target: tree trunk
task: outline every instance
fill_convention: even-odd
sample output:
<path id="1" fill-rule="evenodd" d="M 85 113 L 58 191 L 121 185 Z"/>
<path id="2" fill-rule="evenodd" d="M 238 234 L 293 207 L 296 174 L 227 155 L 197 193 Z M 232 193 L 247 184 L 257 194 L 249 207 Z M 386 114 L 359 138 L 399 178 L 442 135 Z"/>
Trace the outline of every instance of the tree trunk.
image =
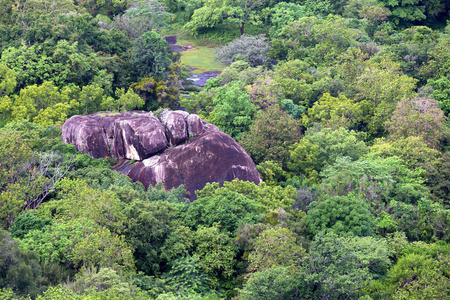
<path id="1" fill-rule="evenodd" d="M 241 24 L 240 31 L 241 35 L 245 34 L 244 33 L 244 28 L 245 22 L 242 22 Z"/>

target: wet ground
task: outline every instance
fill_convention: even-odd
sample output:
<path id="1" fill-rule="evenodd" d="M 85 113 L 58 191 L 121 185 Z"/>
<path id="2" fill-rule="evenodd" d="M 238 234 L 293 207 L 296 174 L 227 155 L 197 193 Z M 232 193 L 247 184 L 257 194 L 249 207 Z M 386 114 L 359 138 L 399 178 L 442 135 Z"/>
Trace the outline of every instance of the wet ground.
<path id="1" fill-rule="evenodd" d="M 209 72 L 205 72 L 198 74 L 194 74 L 189 78 L 188 79 L 193 81 L 193 84 L 200 87 L 204 87 L 206 83 L 207 80 L 211 78 L 214 78 L 221 74 L 221 71 L 207 71 Z"/>

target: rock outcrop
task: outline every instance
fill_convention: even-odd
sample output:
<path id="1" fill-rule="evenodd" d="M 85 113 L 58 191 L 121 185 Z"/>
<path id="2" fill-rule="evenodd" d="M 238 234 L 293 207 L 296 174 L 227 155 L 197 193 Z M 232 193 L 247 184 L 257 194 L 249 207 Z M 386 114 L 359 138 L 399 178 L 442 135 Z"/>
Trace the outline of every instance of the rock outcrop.
<path id="1" fill-rule="evenodd" d="M 133 180 L 142 182 L 146 188 L 161 181 L 167 190 L 184 184 L 191 200 L 195 200 L 195 190 L 201 189 L 209 182 L 217 182 L 222 183 L 236 178 L 257 183 L 261 181 L 260 176 L 253 162 L 244 149 L 231 138 L 213 125 L 202 120 L 196 115 L 187 113 L 183 111 L 164 111 L 157 117 L 150 112 L 124 112 L 120 113 L 100 112 L 86 116 L 74 116 L 67 120 L 62 127 L 62 141 L 75 145 L 76 149 L 97 158 L 109 156 L 115 157 L 119 162 L 114 169 L 127 175 Z"/>

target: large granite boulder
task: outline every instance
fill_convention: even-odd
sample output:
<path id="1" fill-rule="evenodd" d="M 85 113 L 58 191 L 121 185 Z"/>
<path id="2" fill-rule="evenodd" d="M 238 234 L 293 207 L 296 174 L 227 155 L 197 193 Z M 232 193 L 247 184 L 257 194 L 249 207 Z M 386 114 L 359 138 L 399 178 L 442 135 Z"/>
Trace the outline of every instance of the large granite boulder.
<path id="1" fill-rule="evenodd" d="M 209 182 L 219 182 L 230 181 L 236 178 L 257 183 L 261 181 L 260 176 L 252 160 L 241 146 L 215 126 L 202 120 L 196 115 L 180 111 L 164 111 L 157 117 L 151 113 L 143 112 L 129 112 L 117 113 L 101 112 L 86 116 L 75 116 L 67 120 L 62 129 L 64 142 L 73 144 L 77 149 L 97 158 L 108 156 L 114 157 L 120 161 L 114 169 L 127 175 L 133 180 L 142 182 L 146 188 L 162 181 L 166 189 L 175 188 L 184 183 L 190 200 L 195 200 L 195 190 L 201 189 Z"/>
<path id="2" fill-rule="evenodd" d="M 62 142 L 74 145 L 77 150 L 90 155 L 95 158 L 101 158 L 109 155 L 108 146 L 104 129 L 98 122 L 88 116 L 72 116 L 63 126 Z"/>

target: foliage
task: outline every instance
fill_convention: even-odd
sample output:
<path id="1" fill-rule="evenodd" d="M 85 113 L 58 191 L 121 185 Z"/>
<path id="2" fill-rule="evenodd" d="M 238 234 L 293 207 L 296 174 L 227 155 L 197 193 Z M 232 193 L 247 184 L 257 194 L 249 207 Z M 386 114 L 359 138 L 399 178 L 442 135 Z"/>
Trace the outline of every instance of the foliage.
<path id="1" fill-rule="evenodd" d="M 201 227 L 196 231 L 194 240 L 195 248 L 194 254 L 200 258 L 201 262 L 201 269 L 210 276 L 213 281 L 211 284 L 215 287 L 218 283 L 217 280 L 229 278 L 235 273 L 234 268 L 234 259 L 236 256 L 236 248 L 232 239 L 229 235 L 222 233 L 217 225 L 210 227 Z"/>
<path id="2" fill-rule="evenodd" d="M 46 226 L 51 225 L 51 219 L 43 219 L 37 216 L 33 211 L 27 210 L 22 213 L 17 217 L 9 228 L 8 231 L 12 237 L 17 238 L 23 238 L 29 231 L 34 230 L 40 230 L 44 231 Z"/>
<path id="3" fill-rule="evenodd" d="M 18 295 L 22 295 L 24 296 L 28 294 L 34 296 L 40 291 L 38 285 L 40 274 L 40 267 L 36 258 L 32 253 L 20 249 L 17 241 L 13 240 L 7 232 L 0 229 L 0 289 L 10 289 Z M 1 291 L 0 296 L 2 296 Z"/>
<path id="4" fill-rule="evenodd" d="M 160 270 L 163 262 L 162 257 L 164 257 L 163 248 L 164 243 L 173 229 L 171 224 L 175 219 L 177 215 L 177 207 L 173 204 L 158 198 L 156 201 L 149 201 L 137 199 L 133 199 L 131 203 L 125 207 L 123 212 L 127 221 L 126 224 L 126 240 L 134 249 L 134 256 L 136 260 L 136 267 L 149 275 L 157 274 Z"/>
<path id="5" fill-rule="evenodd" d="M 31 120 L 43 126 L 54 125 L 55 123 L 62 124 L 74 110 L 78 105 L 77 101 L 71 97 L 70 93 L 72 92 L 70 88 L 59 91 L 59 89 L 54 86 L 52 82 L 44 82 L 41 86 L 31 85 L 21 90 L 19 96 L 16 96 L 12 107 L 12 116 L 13 120 Z M 80 100 L 84 104 L 83 98 L 81 98 L 84 94 L 81 94 Z M 82 89 L 85 92 L 86 87 Z"/>
<path id="6" fill-rule="evenodd" d="M 271 25 L 269 29 L 269 37 L 276 38 L 280 34 L 281 30 L 284 26 L 305 16 L 306 7 L 300 5 L 296 3 L 283 2 L 279 2 L 272 7 L 269 7 L 263 10 L 263 14 L 265 15 L 269 22 L 267 22 Z"/>
<path id="7" fill-rule="evenodd" d="M 116 293 L 120 295 L 128 295 L 133 294 L 135 287 L 131 286 L 133 285 L 127 281 L 125 277 L 120 275 L 116 270 L 109 268 L 100 268 L 98 269 L 88 268 L 77 274 L 74 281 L 68 284 L 68 286 L 70 289 L 78 294 L 92 294 L 98 292 L 106 291 Z"/>
<path id="8" fill-rule="evenodd" d="M 450 64 L 449 66 L 448 59 L 449 55 L 448 52 L 450 45 L 450 37 L 446 37 L 440 39 L 436 45 L 435 48 L 430 51 L 430 58 L 427 64 L 424 65 L 420 72 L 422 74 L 426 77 L 436 80 L 443 77 L 447 77 L 450 69 Z"/>
<path id="9" fill-rule="evenodd" d="M 211 113 L 210 121 L 216 125 L 227 134 L 236 139 L 240 138 L 242 134 L 248 131 L 252 122 L 253 116 L 256 110 L 254 105 L 250 101 L 249 97 L 241 88 L 239 82 L 233 82 L 217 89 L 217 95 L 212 99 L 215 106 Z"/>
<path id="10" fill-rule="evenodd" d="M 373 135 L 380 135 L 383 131 L 383 125 L 390 117 L 395 109 L 397 102 L 403 99 L 407 99 L 415 96 L 415 90 L 416 80 L 401 73 L 399 69 L 399 65 L 384 59 L 378 63 L 369 63 L 367 67 L 356 80 L 356 98 L 359 100 L 366 100 L 372 102 L 374 107 L 374 112 L 368 126 L 369 132 Z"/>
<path id="11" fill-rule="evenodd" d="M 283 27 L 280 34 L 280 38 L 274 39 L 271 44 L 272 48 L 271 54 L 274 58 L 281 59 L 299 59 L 304 60 L 314 65 L 328 65 L 333 63 L 340 54 L 346 51 L 348 47 L 355 44 L 360 34 L 357 30 L 348 26 L 348 21 L 339 16 L 330 15 L 326 18 L 322 19 L 315 17 L 305 17 L 291 23 Z M 318 1 L 315 3 L 322 3 L 322 1 Z"/>
<path id="12" fill-rule="evenodd" d="M 65 222 L 54 223 L 46 231 L 33 230 L 28 233 L 21 242 L 20 247 L 23 249 L 34 251 L 41 261 L 46 260 L 53 262 L 58 262 L 66 266 L 77 270 L 83 266 L 100 267 L 110 267 L 120 269 L 124 271 L 129 272 L 134 270 L 134 259 L 132 255 L 132 250 L 126 243 L 123 238 L 105 228 L 98 227 L 92 220 L 78 218 Z"/>
<path id="13" fill-rule="evenodd" d="M 130 62 L 137 71 L 140 77 L 153 77 L 157 78 L 163 76 L 167 69 L 171 64 L 171 51 L 170 47 L 164 39 L 159 34 L 154 31 L 148 31 L 134 41 Z"/>
<path id="14" fill-rule="evenodd" d="M 163 27 L 169 26 L 165 21 L 172 15 L 166 11 L 161 3 L 155 0 L 141 0 L 136 2 L 126 10 L 124 14 L 114 16 L 114 26 L 119 29 L 126 31 L 129 36 L 133 38 L 137 38 L 141 36 L 146 32 L 151 32 L 152 30 L 159 31 Z"/>
<path id="15" fill-rule="evenodd" d="M 347 156 L 354 160 L 356 160 L 367 152 L 367 147 L 364 142 L 360 141 L 355 131 L 349 131 L 341 127 L 335 131 L 331 128 L 325 128 L 315 132 L 311 129 L 307 131 L 304 138 L 300 142 L 293 145 L 290 150 L 290 162 L 288 163 L 289 169 L 297 173 L 301 173 L 312 178 L 316 177 L 325 166 L 329 165 L 333 165 L 337 158 L 341 156 Z"/>
<path id="16" fill-rule="evenodd" d="M 283 2 L 279 0 L 0 0 L 0 226 L 9 230 L 9 234 L 0 230 L 0 298 L 10 299 L 246 299 L 445 299 L 449 293 L 450 213 L 450 167 L 448 115 L 450 94 L 450 25 L 445 26 L 450 4 L 442 0 L 299 0 Z M 184 187 L 165 192 L 162 183 L 148 188 L 111 169 L 112 159 L 94 159 L 61 141 L 61 126 L 71 115 L 140 109 L 158 112 L 167 107 L 189 111 L 212 123 L 241 143 L 257 164 L 263 183 L 238 181 L 210 183 L 196 193 L 198 199 L 192 203 L 184 198 Z M 223 70 L 222 74 L 209 80 L 203 88 L 191 86 L 190 74 Z M 164 37 L 176 35 L 179 47 L 194 48 L 174 54 Z M 228 67 L 212 59 L 215 51 L 220 62 L 231 63 Z"/>
<path id="17" fill-rule="evenodd" d="M 257 23 L 259 18 L 258 13 L 261 8 L 269 1 L 267 0 L 257 0 L 253 1 L 249 0 L 208 0 L 203 3 L 203 7 L 195 10 L 190 21 L 185 26 L 186 29 L 193 34 L 197 33 L 200 28 L 207 27 L 212 28 L 221 23 L 224 19 L 228 19 L 238 24 L 240 29 L 240 34 L 244 35 L 244 28 L 246 24 Z"/>
<path id="18" fill-rule="evenodd" d="M 92 81 L 98 73 L 101 66 L 99 60 L 93 52 L 86 54 L 80 51 L 78 46 L 78 42 L 71 43 L 66 40 L 60 40 L 56 45 L 54 52 L 48 53 L 38 44 L 30 46 L 22 46 L 18 48 L 11 47 L 3 51 L 0 62 L 15 71 L 17 75 L 17 88 L 23 88 L 26 86 L 34 84 L 41 84 L 47 81 L 53 81 L 56 86 L 61 87 L 70 83 L 78 85 L 85 85 Z"/>
<path id="19" fill-rule="evenodd" d="M 263 110 L 267 108 L 276 104 L 279 99 L 285 97 L 282 88 L 270 75 L 263 74 L 256 78 L 253 84 L 246 86 L 246 91 L 250 96 L 250 101 L 257 106 L 257 108 Z"/>
<path id="20" fill-rule="evenodd" d="M 361 200 L 353 196 L 335 196 L 333 197 L 327 196 L 327 198 L 312 203 L 308 209 L 308 213 L 304 220 L 311 230 L 314 235 L 321 231 L 328 232 L 332 232 L 341 236 L 373 236 L 374 220 L 370 212 L 369 205 L 363 200 Z"/>
<path id="21" fill-rule="evenodd" d="M 223 187 L 219 187 L 218 183 L 207 184 L 202 190 L 196 192 L 197 198 L 205 197 L 219 194 L 226 190 L 239 193 L 249 199 L 257 202 L 270 209 L 274 210 L 280 207 L 287 211 L 291 211 L 291 207 L 295 201 L 296 191 L 291 185 L 284 188 L 280 186 L 269 186 L 264 183 L 256 184 L 252 182 L 238 180 L 237 178 L 232 181 L 223 183 Z"/>
<path id="22" fill-rule="evenodd" d="M 387 139 L 379 139 L 374 141 L 374 145 L 371 148 L 370 152 L 375 153 L 383 157 L 396 156 L 400 157 L 408 168 L 413 169 L 420 167 L 424 167 L 430 163 L 435 161 L 439 156 L 439 151 L 428 146 L 424 141 L 422 137 L 416 136 L 410 136 L 406 137 L 399 137 L 395 139 L 385 140 Z"/>
<path id="23" fill-rule="evenodd" d="M 424 13 L 425 11 L 425 6 L 421 5 L 423 1 L 419 0 L 405 1 L 407 2 L 399 1 L 394 1 L 382 0 L 378 2 L 386 7 L 388 7 L 393 14 L 389 17 L 395 25 L 402 25 L 406 23 L 412 22 L 425 19 L 426 17 Z"/>
<path id="24" fill-rule="evenodd" d="M 305 279 L 317 296 L 324 299 L 337 297 L 342 294 L 350 297 L 357 294 L 360 289 L 363 288 L 373 280 L 385 274 L 390 264 L 388 257 L 389 253 L 386 241 L 369 237 L 339 237 L 338 235 L 331 233 L 324 234 L 320 232 L 315 238 L 310 247 L 309 255 L 305 261 L 306 272 Z"/>
<path id="25" fill-rule="evenodd" d="M 41 300 L 56 300 L 64 298 L 64 299 L 73 300 L 77 300 L 81 299 L 81 297 L 68 288 L 64 288 L 60 285 L 59 285 L 55 287 L 49 287 L 43 294 L 38 296 L 36 299 Z"/>
<path id="26" fill-rule="evenodd" d="M 439 109 L 437 101 L 425 98 L 416 98 L 408 100 L 403 100 L 398 103 L 396 108 L 393 113 L 391 118 L 385 125 L 391 134 L 392 139 L 397 139 L 401 137 L 418 136 L 423 138 L 423 141 L 433 148 L 438 148 L 440 139 L 443 139 L 449 136 L 448 129 L 445 124 L 447 120 L 441 109 Z"/>
<path id="27" fill-rule="evenodd" d="M 3 96 L 9 95 L 13 92 L 15 88 L 17 83 L 16 79 L 16 75 L 15 71 L 12 70 L 6 66 L 2 64 L 0 64 L 0 97 Z"/>
<path id="28" fill-rule="evenodd" d="M 441 77 L 441 78 L 434 80 L 430 80 L 428 81 L 428 85 L 432 87 L 434 89 L 431 95 L 432 97 L 440 103 L 440 107 L 444 112 L 446 116 L 448 116 L 450 112 L 450 80 L 446 77 Z"/>
<path id="29" fill-rule="evenodd" d="M 401 257 L 397 263 L 389 272 L 386 281 L 386 289 L 383 294 L 393 295 L 393 299 L 413 299 L 438 298 L 448 293 L 450 288 L 448 284 L 448 254 L 438 254 L 436 258 L 424 253 L 418 254 L 412 253 Z"/>
<path id="30" fill-rule="evenodd" d="M 393 187 L 394 182 L 392 176 L 398 166 L 402 162 L 396 157 L 392 157 L 385 159 L 360 159 L 356 161 L 352 161 L 349 157 L 339 157 L 336 161 L 334 165 L 328 167 L 320 174 L 324 177 L 322 187 L 328 195 L 346 195 L 353 194 L 358 196 L 362 199 L 365 199 L 370 202 L 380 199 L 381 195 L 386 195 Z"/>
<path id="31" fill-rule="evenodd" d="M 0 167 L 0 223 L 2 227 L 7 228 L 18 214 L 24 209 L 37 208 L 54 188 L 57 181 L 65 174 L 67 166 L 62 166 L 61 157 L 54 153 L 33 154 L 29 147 L 16 132 L 0 132 L 0 156 L 2 160 Z"/>
<path id="32" fill-rule="evenodd" d="M 236 192 L 224 189 L 212 196 L 201 197 L 191 204 L 185 214 L 185 223 L 192 228 L 195 229 L 201 226 L 209 227 L 216 224 L 229 233 L 233 234 L 241 223 L 254 224 L 265 210 L 261 204 Z"/>
<path id="33" fill-rule="evenodd" d="M 255 36 L 242 35 L 242 36 L 235 40 L 222 47 L 215 49 L 216 55 L 215 59 L 222 62 L 222 63 L 229 64 L 239 60 L 242 60 L 249 63 L 251 67 L 266 66 L 270 63 L 267 54 L 270 49 L 267 39 L 263 35 Z"/>
<path id="34" fill-rule="evenodd" d="M 179 106 L 180 92 L 182 76 L 182 66 L 178 63 L 174 63 L 166 69 L 164 75 L 165 79 L 161 78 L 156 79 L 154 78 L 143 78 L 140 82 L 131 84 L 130 88 L 145 101 L 145 108 L 148 110 L 155 110 L 160 107 L 165 107 L 176 108 Z M 131 98 L 136 103 L 140 105 L 140 101 L 133 95 Z"/>
<path id="35" fill-rule="evenodd" d="M 143 107 L 146 102 L 136 94 L 132 89 L 128 89 L 126 94 L 124 89 L 117 89 L 115 93 L 117 98 L 116 99 L 109 97 L 103 100 L 101 104 L 102 108 L 109 111 L 127 111 L 132 110 L 139 109 Z"/>
<path id="36" fill-rule="evenodd" d="M 200 294 L 206 294 L 209 290 L 209 279 L 207 275 L 200 270 L 201 262 L 198 256 L 194 255 L 195 256 L 187 256 L 173 261 L 171 271 L 166 275 L 167 283 L 175 287 L 177 291 L 181 292 L 188 291 L 192 290 Z"/>
<path id="37" fill-rule="evenodd" d="M 250 263 L 248 269 L 253 272 L 260 272 L 275 267 L 291 267 L 295 268 L 299 266 L 301 260 L 305 254 L 305 250 L 300 246 L 296 244 L 296 240 L 292 232 L 285 228 L 279 227 L 271 229 L 267 229 L 260 233 L 253 244 L 254 251 L 250 252 L 248 259 Z"/>
<path id="38" fill-rule="evenodd" d="M 247 281 L 239 293 L 239 299 L 252 300 L 262 299 L 273 300 L 284 299 L 282 300 L 293 299 L 299 299 L 312 297 L 310 291 L 308 291 L 307 286 L 303 279 L 303 273 L 299 272 L 294 268 L 282 267 L 273 267 L 260 272 L 253 273 L 251 277 Z"/>
<path id="39" fill-rule="evenodd" d="M 299 120 L 301 117 L 304 112 L 305 114 L 306 108 L 303 106 L 301 106 L 294 104 L 292 100 L 288 99 L 285 99 L 280 101 L 280 106 L 287 114 L 291 115 L 294 119 Z"/>
<path id="40" fill-rule="evenodd" d="M 244 134 L 241 140 L 241 144 L 253 159 L 256 164 L 270 160 L 277 162 L 285 166 L 289 158 L 289 154 L 288 150 L 290 146 L 300 140 L 301 136 L 301 129 L 300 122 L 296 120 L 276 106 L 271 106 L 264 111 L 260 111 L 255 118 L 248 132 Z"/>
<path id="41" fill-rule="evenodd" d="M 328 93 L 325 93 L 312 107 L 308 109 L 308 114 L 303 116 L 302 121 L 303 125 L 307 127 L 316 122 L 321 124 L 324 127 L 328 127 L 334 129 L 338 129 L 341 127 L 351 129 L 357 128 L 357 124 L 361 122 L 363 117 L 363 112 L 359 104 L 347 98 L 343 95 L 340 95 L 339 98 L 333 97 Z"/>

